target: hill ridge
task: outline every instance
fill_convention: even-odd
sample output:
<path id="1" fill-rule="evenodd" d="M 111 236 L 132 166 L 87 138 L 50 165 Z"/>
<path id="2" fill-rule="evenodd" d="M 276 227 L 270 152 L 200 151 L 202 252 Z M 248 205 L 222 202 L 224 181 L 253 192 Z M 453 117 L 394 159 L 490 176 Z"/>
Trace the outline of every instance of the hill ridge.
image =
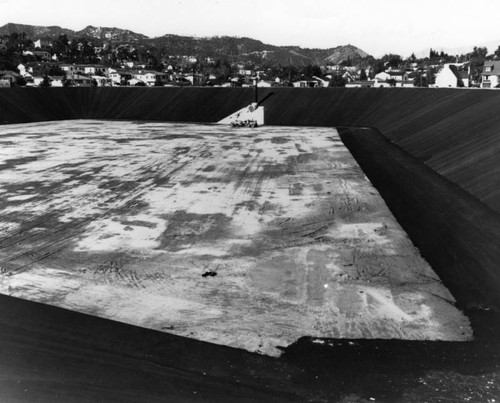
<path id="1" fill-rule="evenodd" d="M 28 37 L 34 41 L 39 39 L 46 40 L 53 40 L 64 34 L 70 39 L 83 36 L 97 40 L 113 42 L 118 44 L 148 45 L 167 49 L 173 54 L 180 54 L 191 55 L 200 54 L 208 56 L 218 55 L 225 56 L 233 56 L 252 55 L 253 61 L 266 61 L 276 64 L 337 64 L 343 61 L 351 60 L 353 62 L 370 55 L 352 44 L 335 46 L 328 48 L 304 48 L 292 45 L 282 46 L 268 44 L 254 38 L 231 36 L 227 35 L 199 37 L 166 33 L 162 36 L 152 37 L 126 29 L 89 25 L 78 31 L 61 27 L 57 25 L 49 26 L 44 26 L 14 23 L 8 23 L 0 27 L 0 36 L 25 32 Z"/>

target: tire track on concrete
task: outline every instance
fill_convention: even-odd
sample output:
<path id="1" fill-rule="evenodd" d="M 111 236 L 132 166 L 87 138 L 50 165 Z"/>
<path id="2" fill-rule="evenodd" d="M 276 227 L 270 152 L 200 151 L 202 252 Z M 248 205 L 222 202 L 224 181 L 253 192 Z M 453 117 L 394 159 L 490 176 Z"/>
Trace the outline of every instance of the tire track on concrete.
<path id="1" fill-rule="evenodd" d="M 71 244 L 76 236 L 81 233 L 83 229 L 91 223 L 107 216 L 118 210 L 131 208 L 136 201 L 146 192 L 155 186 L 154 182 L 147 181 L 155 176 L 150 173 L 134 181 L 142 183 L 124 194 L 122 193 L 115 194 L 107 199 L 99 203 L 113 205 L 101 212 L 80 220 L 76 223 L 73 221 L 59 225 L 54 228 L 47 234 L 46 231 L 34 234 L 26 234 L 31 230 L 46 223 L 41 215 L 30 221 L 32 225 L 24 228 L 16 234 L 16 239 L 6 243 L 12 237 L 8 235 L 0 239 L 0 250 L 4 250 L 16 245 L 17 248 L 22 248 L 29 240 L 32 244 L 41 243 L 41 245 L 35 248 L 31 247 L 26 251 L 11 254 L 0 260 L 0 265 L 4 266 L 11 263 L 28 258 L 30 262 L 17 266 L 16 271 L 21 271 L 26 269 L 31 265 L 47 258 L 55 255 Z M 178 173 L 185 168 L 188 162 L 176 166 L 164 175 L 170 177 Z M 100 193 L 93 193 L 85 198 L 86 201 L 91 197 L 99 198 Z M 154 161 L 145 168 L 150 168 L 155 165 L 161 165 Z M 119 187 L 111 189 L 114 191 L 119 190 Z M 176 165 L 172 163 L 166 166 Z"/>

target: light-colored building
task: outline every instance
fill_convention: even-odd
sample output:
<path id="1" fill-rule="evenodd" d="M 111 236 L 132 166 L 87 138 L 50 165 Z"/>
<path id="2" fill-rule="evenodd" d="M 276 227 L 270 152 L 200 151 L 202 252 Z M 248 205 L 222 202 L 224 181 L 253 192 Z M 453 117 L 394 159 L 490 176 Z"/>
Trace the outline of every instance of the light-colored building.
<path id="1" fill-rule="evenodd" d="M 482 74 L 481 76 L 482 80 L 481 84 L 481 88 L 496 88 L 500 83 L 500 62 L 488 61 L 484 63 Z"/>
<path id="2" fill-rule="evenodd" d="M 445 64 L 436 76 L 435 85 L 437 87 L 450 87 L 454 88 L 461 87 L 468 87 L 469 85 L 468 71 L 462 69 L 463 65 L 459 64 Z"/>
<path id="3" fill-rule="evenodd" d="M 386 81 L 392 77 L 386 72 L 381 72 L 377 74 L 376 74 L 374 78 L 379 81 Z"/>
<path id="4" fill-rule="evenodd" d="M 134 80 L 135 79 L 143 82 L 148 86 L 154 86 L 157 80 L 157 76 L 162 82 L 166 81 L 166 74 L 153 71 L 137 71 L 132 74 Z"/>
<path id="5" fill-rule="evenodd" d="M 101 75 L 105 73 L 106 71 L 106 67 L 101 65 L 78 65 L 79 71 L 82 71 L 84 74 L 89 75 Z"/>

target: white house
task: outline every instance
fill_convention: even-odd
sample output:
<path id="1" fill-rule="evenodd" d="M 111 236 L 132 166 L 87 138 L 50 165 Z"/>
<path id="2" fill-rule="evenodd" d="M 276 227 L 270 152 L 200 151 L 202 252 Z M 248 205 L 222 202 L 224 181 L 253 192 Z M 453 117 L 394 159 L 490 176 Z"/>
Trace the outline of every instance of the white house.
<path id="1" fill-rule="evenodd" d="M 64 85 L 64 81 L 65 77 L 63 76 L 49 76 L 49 79 L 52 87 L 63 87 Z"/>
<path id="2" fill-rule="evenodd" d="M 313 79 L 316 79 L 318 81 L 318 85 L 321 87 L 328 87 L 330 82 L 319 77 L 315 76 L 313 76 Z"/>
<path id="3" fill-rule="evenodd" d="M 157 80 L 157 78 L 163 82 L 167 80 L 167 75 L 164 73 L 157 72 L 153 71 L 139 71 L 134 73 L 133 74 L 133 78 L 140 81 L 144 82 L 147 86 L 154 86 Z"/>
<path id="4" fill-rule="evenodd" d="M 374 78 L 379 81 L 386 81 L 392 77 L 387 73 L 385 72 L 381 72 L 377 74 L 376 74 Z"/>
<path id="5" fill-rule="evenodd" d="M 500 62 L 490 61 L 486 61 L 483 66 L 481 88 L 495 88 L 499 85 L 500 81 Z"/>
<path id="6" fill-rule="evenodd" d="M 105 70 L 106 72 L 106 67 L 98 65 L 85 65 L 83 66 L 78 66 L 81 70 L 83 67 L 83 73 L 89 75 L 104 74 Z"/>
<path id="7" fill-rule="evenodd" d="M 436 76 L 435 85 L 437 87 L 451 87 L 455 88 L 460 87 L 469 87 L 468 72 L 465 70 L 461 70 L 462 64 L 444 64 L 443 68 L 440 70 Z"/>

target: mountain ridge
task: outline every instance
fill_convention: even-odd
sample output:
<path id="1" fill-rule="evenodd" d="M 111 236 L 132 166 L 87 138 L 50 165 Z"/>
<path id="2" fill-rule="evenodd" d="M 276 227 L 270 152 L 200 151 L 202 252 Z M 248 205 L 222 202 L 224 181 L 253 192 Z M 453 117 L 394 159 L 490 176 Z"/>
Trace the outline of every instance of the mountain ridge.
<path id="1" fill-rule="evenodd" d="M 69 40 L 79 37 L 85 37 L 105 42 L 111 42 L 115 44 L 147 45 L 166 50 L 172 54 L 199 55 L 206 57 L 246 57 L 252 62 L 266 62 L 285 65 L 292 64 L 336 64 L 349 60 L 353 62 L 369 56 L 366 52 L 353 45 L 343 45 L 324 49 L 318 48 L 302 48 L 298 46 L 279 46 L 265 43 L 256 39 L 245 37 L 223 36 L 200 37 L 171 34 L 167 34 L 153 38 L 130 30 L 114 27 L 104 27 L 89 25 L 81 30 L 77 31 L 57 26 L 42 26 L 13 23 L 8 23 L 0 27 L 0 36 L 24 32 L 32 40 L 55 40 L 61 35 L 66 35 Z"/>

